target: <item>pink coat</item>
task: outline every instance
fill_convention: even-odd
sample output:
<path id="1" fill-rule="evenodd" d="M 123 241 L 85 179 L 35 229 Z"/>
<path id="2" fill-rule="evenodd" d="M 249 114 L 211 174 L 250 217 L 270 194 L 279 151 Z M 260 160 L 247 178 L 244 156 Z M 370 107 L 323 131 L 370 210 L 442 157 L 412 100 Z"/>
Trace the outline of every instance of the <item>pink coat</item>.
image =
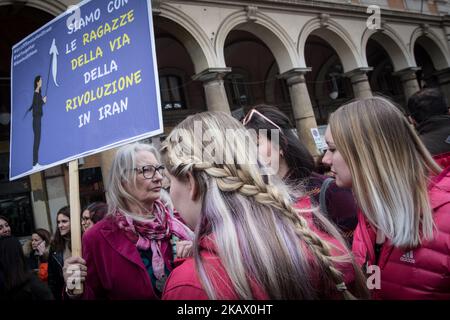
<path id="1" fill-rule="evenodd" d="M 393 247 L 388 240 L 382 247 L 378 264 L 381 277 L 380 289 L 375 289 L 371 292 L 374 299 L 450 299 L 450 166 L 438 176 L 433 179 L 429 187 L 429 196 L 434 214 L 434 220 L 436 227 L 433 240 L 424 242 L 421 246 L 412 250 L 404 250 Z M 358 225 L 355 232 L 353 244 L 353 251 L 360 265 L 373 265 L 375 261 L 374 247 L 376 235 L 376 231 L 360 212 Z"/>
<path id="2" fill-rule="evenodd" d="M 167 280 L 162 299 L 165 300 L 207 300 L 208 296 L 202 286 L 196 271 L 194 259 L 191 257 L 184 259 L 177 259 L 175 263 L 176 267 L 172 272 Z M 220 295 L 218 299 L 227 300 L 237 300 L 238 296 L 232 288 L 231 282 L 219 258 L 216 254 L 214 241 L 209 237 L 205 237 L 200 242 L 200 250 L 202 258 L 206 261 L 207 272 L 214 275 L 213 280 L 215 283 L 216 292 Z M 252 291 L 256 300 L 267 300 L 268 296 L 259 288 L 255 285 L 252 285 Z"/>
<path id="3" fill-rule="evenodd" d="M 450 152 L 448 152 L 446 153 L 433 156 L 433 158 L 442 168 L 446 168 L 450 166 Z"/>
<path id="4" fill-rule="evenodd" d="M 83 257 L 86 261 L 88 272 L 84 287 L 83 299 L 139 300 L 140 299 L 159 299 L 153 289 L 150 277 L 147 272 L 135 244 L 128 239 L 123 231 L 119 229 L 111 216 L 108 216 L 88 230 L 83 237 Z M 170 270 L 172 270 L 172 249 L 169 238 L 162 243 L 162 252 L 166 266 Z"/>
<path id="5" fill-rule="evenodd" d="M 322 240 L 324 240 L 340 249 L 338 250 L 332 247 L 331 254 L 334 256 L 340 256 L 345 252 L 341 243 L 336 239 L 332 236 L 327 233 L 328 232 L 323 231 L 315 224 L 313 214 L 309 212 L 307 213 L 303 213 L 302 215 L 308 223 L 309 228 L 313 230 Z M 351 288 L 353 283 L 355 279 L 355 274 L 353 266 L 351 263 L 336 263 L 335 267 L 342 273 L 344 281 L 349 289 Z M 312 207 L 310 197 L 304 197 L 299 199 L 295 205 L 296 208 L 303 209 L 309 209 Z"/>

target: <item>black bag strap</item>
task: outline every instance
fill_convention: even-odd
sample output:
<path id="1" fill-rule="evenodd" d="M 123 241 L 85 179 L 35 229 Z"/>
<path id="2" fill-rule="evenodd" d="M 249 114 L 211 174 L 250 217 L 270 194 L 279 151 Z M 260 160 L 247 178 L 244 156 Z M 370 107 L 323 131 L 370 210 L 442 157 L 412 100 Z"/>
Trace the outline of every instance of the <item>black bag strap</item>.
<path id="1" fill-rule="evenodd" d="M 333 178 L 329 178 L 325 179 L 320 189 L 319 202 L 320 209 L 322 213 L 326 216 L 328 215 L 328 212 L 326 204 L 326 192 L 329 186 L 334 180 Z"/>

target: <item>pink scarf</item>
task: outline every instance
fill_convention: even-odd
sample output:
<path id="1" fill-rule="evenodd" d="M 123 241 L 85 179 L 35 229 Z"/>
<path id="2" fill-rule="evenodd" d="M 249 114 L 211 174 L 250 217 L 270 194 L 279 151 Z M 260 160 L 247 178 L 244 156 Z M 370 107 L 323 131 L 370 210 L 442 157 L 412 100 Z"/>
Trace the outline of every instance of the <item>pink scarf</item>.
<path id="1" fill-rule="evenodd" d="M 128 238 L 134 243 L 138 249 L 145 250 L 152 249 L 152 267 L 156 278 L 160 280 L 165 276 L 164 267 L 164 259 L 161 252 L 161 240 L 168 239 L 172 236 L 176 236 L 181 240 L 192 240 L 192 237 L 189 235 L 187 226 L 186 226 L 174 217 L 171 214 L 168 208 L 159 200 L 155 200 L 153 207 L 153 215 L 155 216 L 155 220 L 148 222 L 143 222 L 135 220 L 130 216 L 125 214 L 121 211 L 117 211 L 116 216 L 116 220 L 119 228 L 125 231 Z"/>

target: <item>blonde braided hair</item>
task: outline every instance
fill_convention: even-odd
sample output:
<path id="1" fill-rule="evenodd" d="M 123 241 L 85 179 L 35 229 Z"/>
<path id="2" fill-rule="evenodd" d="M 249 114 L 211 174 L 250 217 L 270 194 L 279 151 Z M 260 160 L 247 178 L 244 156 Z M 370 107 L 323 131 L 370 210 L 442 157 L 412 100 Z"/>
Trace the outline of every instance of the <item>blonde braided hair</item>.
<path id="1" fill-rule="evenodd" d="M 330 252 L 330 247 L 329 243 L 323 240 L 313 231 L 309 227 L 307 222 L 292 205 L 277 189 L 270 185 L 265 184 L 261 177 L 254 180 L 255 184 L 250 184 L 250 176 L 239 169 L 231 170 L 232 166 L 228 165 L 221 168 L 216 167 L 212 164 L 207 164 L 203 163 L 198 166 L 194 164 L 193 168 L 197 170 L 202 170 L 215 179 L 220 190 L 224 192 L 238 192 L 247 197 L 252 197 L 260 204 L 278 209 L 288 219 L 294 224 L 298 236 L 305 241 L 316 258 L 320 260 L 326 267 L 329 271 L 330 276 L 334 281 L 338 290 L 343 292 L 343 296 L 347 299 L 353 299 L 355 298 L 347 289 L 341 272 L 334 267 L 334 260 Z M 244 180 L 243 177 L 248 178 Z"/>
<path id="2" fill-rule="evenodd" d="M 176 176 L 181 176 L 189 172 L 205 173 L 217 186 L 222 193 L 236 193 L 250 199 L 254 199 L 259 204 L 268 209 L 281 214 L 280 218 L 291 223 L 296 236 L 304 241 L 319 264 L 327 275 L 335 284 L 337 289 L 343 293 L 344 298 L 350 299 L 354 298 L 348 291 L 342 279 L 342 274 L 333 264 L 340 259 L 331 255 L 331 247 L 329 243 L 319 237 L 314 231 L 310 229 L 307 222 L 292 205 L 287 193 L 280 192 L 279 186 L 271 183 L 265 183 L 259 171 L 255 170 L 255 166 L 244 164 L 240 165 L 235 163 L 227 164 L 221 164 L 203 161 L 197 157 L 176 154 L 174 148 L 177 143 L 186 144 L 186 141 L 192 143 L 184 134 L 176 133 L 176 128 L 163 145 L 162 153 L 169 171 Z M 200 120 L 204 126 L 208 119 L 210 124 L 212 118 L 217 117 L 216 122 L 223 124 L 231 119 L 223 119 L 229 115 L 208 112 L 189 117 L 179 125 L 180 129 L 192 127 L 192 121 Z M 240 291 L 245 291 L 248 286 L 244 284 Z M 232 124 L 239 128 L 241 124 L 237 122 Z M 244 292 L 241 296 L 247 296 Z M 229 274 L 232 279 L 233 274 Z"/>

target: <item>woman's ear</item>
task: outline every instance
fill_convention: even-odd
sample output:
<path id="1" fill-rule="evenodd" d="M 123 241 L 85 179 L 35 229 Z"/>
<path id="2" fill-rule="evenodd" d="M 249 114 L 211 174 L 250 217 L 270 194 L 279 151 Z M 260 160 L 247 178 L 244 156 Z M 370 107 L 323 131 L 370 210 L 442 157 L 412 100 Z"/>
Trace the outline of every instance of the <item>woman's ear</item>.
<path id="1" fill-rule="evenodd" d="M 199 188 L 197 183 L 192 173 L 193 172 L 188 172 L 186 176 L 187 176 L 187 181 L 189 189 L 189 195 L 191 199 L 191 200 L 196 201 L 199 195 Z"/>

